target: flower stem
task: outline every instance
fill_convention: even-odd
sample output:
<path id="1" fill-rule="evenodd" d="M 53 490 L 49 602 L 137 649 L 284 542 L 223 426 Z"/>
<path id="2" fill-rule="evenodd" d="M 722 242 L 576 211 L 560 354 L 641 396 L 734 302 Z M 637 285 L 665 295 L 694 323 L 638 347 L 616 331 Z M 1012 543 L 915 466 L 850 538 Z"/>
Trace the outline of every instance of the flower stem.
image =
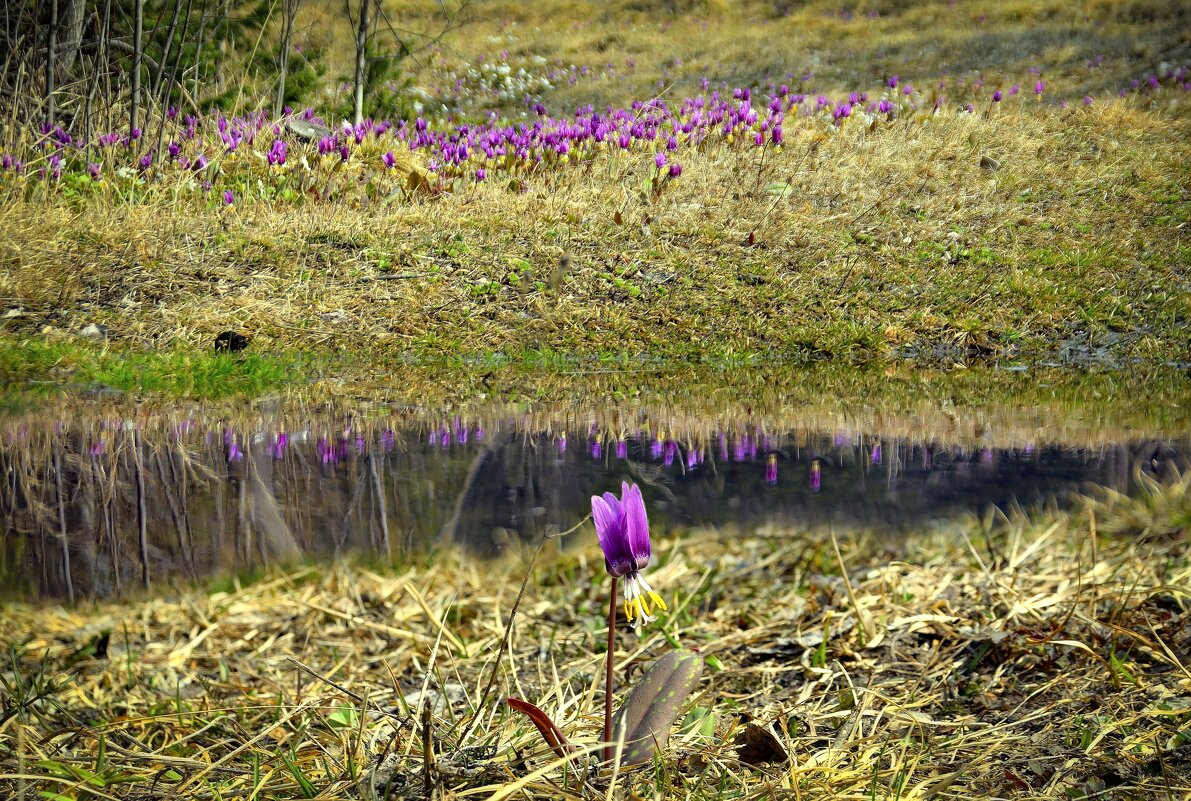
<path id="1" fill-rule="evenodd" d="M 618 578 L 613 576 L 610 596 L 606 661 L 606 677 L 603 739 L 605 743 L 604 754 L 604 763 L 610 763 L 613 755 L 612 736 L 612 696 L 614 668 L 615 629 L 617 605 Z"/>

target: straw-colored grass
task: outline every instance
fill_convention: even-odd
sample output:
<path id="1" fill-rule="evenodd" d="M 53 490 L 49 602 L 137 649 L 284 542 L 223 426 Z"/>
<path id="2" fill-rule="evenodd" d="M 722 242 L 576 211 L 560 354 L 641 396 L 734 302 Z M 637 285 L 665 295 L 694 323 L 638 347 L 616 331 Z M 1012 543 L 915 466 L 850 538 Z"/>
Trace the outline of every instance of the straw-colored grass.
<path id="1" fill-rule="evenodd" d="M 619 776 L 612 797 L 710 798 L 1112 797 L 1182 798 L 1191 790 L 1188 592 L 1191 580 L 1186 527 L 1155 525 L 1139 538 L 1107 537 L 1095 522 L 1129 516 L 1132 502 L 1117 496 L 1068 516 L 1053 511 L 1031 519 L 993 515 L 900 542 L 864 533 L 839 537 L 839 558 L 829 536 L 791 531 L 695 532 L 657 541 L 649 578 L 673 610 L 641 636 L 619 634 L 617 686 L 628 687 L 646 662 L 678 644 L 699 649 L 709 662 L 683 729 L 657 764 Z M 599 728 L 603 614 L 608 582 L 593 544 L 558 554 L 551 542 L 529 575 L 504 659 L 495 661 L 529 553 L 495 566 L 463 563 L 448 555 L 387 570 L 352 564 L 275 570 L 254 584 L 217 586 L 129 603 L 99 603 L 71 609 L 19 604 L 4 608 L 7 660 L 0 723 L 0 792 L 11 798 L 373 798 L 387 779 L 394 798 L 421 798 L 427 781 L 437 798 L 607 798 L 604 777 L 559 765 L 528 724 L 500 703 L 507 694 L 531 700 L 552 714 L 579 745 L 594 743 Z M 1175 477 L 1171 498 L 1186 509 L 1186 480 Z M 492 670 L 497 691 L 481 697 Z"/>
<path id="2" fill-rule="evenodd" d="M 683 176 L 652 192 L 652 152 L 596 152 L 581 163 L 432 196 L 402 193 L 378 163 L 385 144 L 365 146 L 347 170 L 315 170 L 290 181 L 302 189 L 286 200 L 251 188 L 275 180 L 252 155 L 217 161 L 219 180 L 237 186 L 237 205 L 224 212 L 179 169 L 131 191 L 112 182 L 81 194 L 10 193 L 0 211 L 0 330 L 5 348 L 19 354 L 73 340 L 91 322 L 105 327 L 118 352 L 205 347 L 224 328 L 246 329 L 262 352 L 352 352 L 362 366 L 387 353 L 414 357 L 536 354 L 755 357 L 879 364 L 906 357 L 930 363 L 1188 361 L 1188 173 L 1191 133 L 1183 91 L 1173 87 L 1117 99 L 1114 90 L 1188 56 L 1181 3 L 1068 4 L 1000 1 L 983 8 L 936 3 L 884 9 L 878 18 L 841 19 L 832 3 L 813 3 L 776 16 L 773 4 L 494 4 L 474 8 L 475 22 L 450 35 L 439 53 L 408 63 L 419 87 L 442 85 L 450 74 L 507 49 L 516 64 L 544 54 L 552 64 L 620 65 L 617 79 L 595 77 L 561 85 L 545 99 L 556 115 L 582 103 L 624 103 L 661 93 L 668 102 L 698 91 L 699 75 L 739 83 L 785 82 L 785 72 L 815 67 L 814 91 L 881 90 L 885 76 L 896 72 L 925 92 L 922 110 L 889 122 L 852 119 L 838 129 L 817 118 L 789 117 L 781 153 L 739 141 L 678 150 Z M 960 113 L 956 96 L 937 114 L 927 113 L 937 80 L 948 77 L 948 93 L 970 92 L 977 75 L 985 81 L 972 114 Z M 329 11 L 304 21 L 302 30 L 340 54 L 341 22 Z M 414 30 L 433 30 L 433 8 L 416 2 L 389 9 Z M 1024 82 L 1023 94 L 994 105 L 990 90 Z M 1035 66 L 1049 86 L 1043 101 L 1028 99 Z M 304 152 L 292 141 L 289 170 Z"/>
<path id="3" fill-rule="evenodd" d="M 252 332 L 258 349 L 409 353 L 418 356 L 549 351 L 579 355 L 651 353 L 674 356 L 765 354 L 803 360 L 884 361 L 901 354 L 932 361 L 1011 359 L 1092 362 L 1106 358 L 1187 359 L 1186 246 L 1177 238 L 1188 209 L 1185 181 L 1191 134 L 1185 114 L 1170 116 L 1118 101 L 1088 111 L 1023 108 L 992 115 L 946 115 L 867 129 L 858 123 L 836 131 L 804 119 L 793 125 L 781 154 L 720 146 L 684 153 L 684 175 L 654 200 L 639 189 L 653 163 L 645 155 L 598 155 L 589 168 L 545 176 L 526 194 L 494 182 L 459 194 L 363 210 L 353 206 L 247 204 L 223 215 L 163 196 L 109 213 L 100 208 L 14 201 L 0 212 L 6 268 L 0 269 L 0 297 L 20 314 L 5 321 L 10 343 L 32 335 L 58 341 L 94 322 L 108 327 L 114 341 L 139 348 L 208 346 L 217 332 L 232 327 Z M 980 167 L 986 153 L 1003 165 L 994 173 Z M 569 267 L 553 289 L 550 284 L 565 256 Z"/>

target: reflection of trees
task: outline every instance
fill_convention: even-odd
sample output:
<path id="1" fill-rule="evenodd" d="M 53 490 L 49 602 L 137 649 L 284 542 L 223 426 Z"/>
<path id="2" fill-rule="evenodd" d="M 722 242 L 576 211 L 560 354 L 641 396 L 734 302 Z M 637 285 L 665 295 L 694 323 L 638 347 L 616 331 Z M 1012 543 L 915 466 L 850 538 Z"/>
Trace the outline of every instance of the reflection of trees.
<path id="1" fill-rule="evenodd" d="M 571 432 L 564 450 L 559 437 L 509 426 L 470 441 L 445 429 L 429 438 L 424 430 L 363 435 L 343 425 L 292 433 L 282 456 L 272 433 L 228 435 L 218 426 L 205 434 L 183 426 L 158 431 L 113 427 L 90 433 L 65 428 L 28 431 L 0 443 L 0 521 L 0 591 L 44 594 L 67 598 L 117 594 L 145 584 L 321 554 L 360 550 L 386 557 L 419 544 L 457 544 L 483 556 L 515 551 L 549 531 L 567 530 L 590 511 L 589 495 L 618 487 L 621 479 L 637 480 L 644 486 L 654 528 L 699 525 L 748 531 L 772 521 L 797 527 L 827 524 L 909 530 L 936 518 L 994 503 L 1038 504 L 1089 481 L 1127 491 L 1137 469 L 1159 474 L 1179 452 L 1167 442 L 1143 441 L 1085 449 L 1054 447 L 998 450 L 902 440 L 798 435 L 771 438 L 770 449 L 736 459 L 728 445 L 673 443 L 659 449 L 651 436 L 631 439 L 624 459 L 609 442 L 595 449 L 583 433 Z M 777 486 L 767 486 L 763 472 L 769 453 L 777 456 Z M 818 486 L 809 479 L 814 459 L 822 466 Z"/>

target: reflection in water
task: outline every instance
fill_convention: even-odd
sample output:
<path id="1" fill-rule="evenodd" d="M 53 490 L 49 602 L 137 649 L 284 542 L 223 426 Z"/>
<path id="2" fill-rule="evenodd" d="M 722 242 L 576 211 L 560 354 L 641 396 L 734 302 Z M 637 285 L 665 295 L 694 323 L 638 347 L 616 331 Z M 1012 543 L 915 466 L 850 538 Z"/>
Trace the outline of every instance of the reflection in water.
<path id="1" fill-rule="evenodd" d="M 1036 504 L 1091 482 L 1127 491 L 1134 469 L 1154 471 L 1187 450 L 1185 442 L 1127 441 L 1086 446 L 1042 444 L 1027 439 L 993 446 L 985 433 L 949 438 L 853 429 L 819 432 L 750 422 L 663 427 L 639 413 L 632 422 L 542 422 L 522 413 L 505 412 L 480 419 L 311 415 L 299 426 L 276 414 L 249 422 L 120 418 L 39 425 L 26 422 L 0 431 L 0 512 L 5 536 L 0 544 L 0 591 L 7 595 L 108 596 L 157 581 L 316 555 L 356 551 L 386 556 L 418 546 L 458 544 L 483 557 L 518 550 L 547 532 L 569 530 L 589 512 L 589 496 L 630 477 L 643 485 L 654 527 L 716 526 L 749 531 L 773 522 L 797 527 L 827 524 L 904 530 L 991 504 Z"/>

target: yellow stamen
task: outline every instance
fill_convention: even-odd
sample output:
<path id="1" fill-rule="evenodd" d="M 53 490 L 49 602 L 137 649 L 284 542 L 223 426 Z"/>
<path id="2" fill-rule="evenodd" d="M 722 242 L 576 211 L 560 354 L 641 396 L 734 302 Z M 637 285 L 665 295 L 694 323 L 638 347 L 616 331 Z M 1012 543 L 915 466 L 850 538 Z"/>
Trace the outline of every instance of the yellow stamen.
<path id="1" fill-rule="evenodd" d="M 668 608 L 661 596 L 656 591 L 650 591 L 649 594 L 650 599 L 663 611 L 668 611 Z"/>

